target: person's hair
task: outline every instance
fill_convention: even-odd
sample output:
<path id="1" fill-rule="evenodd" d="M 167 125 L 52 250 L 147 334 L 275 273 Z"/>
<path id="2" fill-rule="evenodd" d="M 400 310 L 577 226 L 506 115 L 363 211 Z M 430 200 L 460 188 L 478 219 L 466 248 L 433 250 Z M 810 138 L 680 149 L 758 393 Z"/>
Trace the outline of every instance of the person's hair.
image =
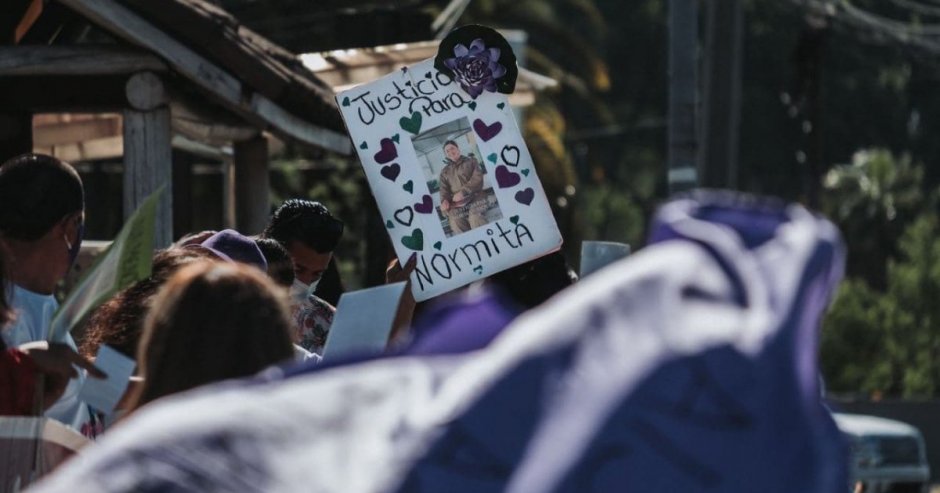
<path id="1" fill-rule="evenodd" d="M 82 183 L 78 174 L 72 166 L 52 156 L 28 153 L 13 158 L 0 165 L 0 233 L 11 239 L 27 241 L 35 241 L 44 235 L 63 218 L 84 209 L 84 195 Z"/>
<path id="2" fill-rule="evenodd" d="M 148 278 L 138 281 L 122 291 L 100 306 L 93 312 L 86 325 L 79 347 L 80 353 L 87 357 L 94 357 L 101 345 L 106 344 L 127 356 L 133 358 L 136 353 L 146 315 L 159 288 L 165 284 L 170 277 L 182 268 L 195 262 L 213 259 L 212 254 L 205 249 L 179 248 L 171 248 L 157 252 L 153 258 L 152 273 Z"/>
<path id="3" fill-rule="evenodd" d="M 0 242 L 0 330 L 13 319 L 13 312 L 9 304 L 7 296 L 7 288 L 6 255 L 4 246 Z M 2 338 L 0 338 L 0 351 L 6 348 Z"/>
<path id="4" fill-rule="evenodd" d="M 567 263 L 563 254 L 559 251 L 544 256 L 493 275 L 489 279 L 500 287 L 518 303 L 527 309 L 534 308 L 577 281 L 578 277 Z"/>
<path id="5" fill-rule="evenodd" d="M 291 359 L 293 354 L 286 296 L 257 268 L 241 264 L 221 262 L 200 262 L 186 267 L 171 277 L 159 292 L 147 317 L 137 354 L 137 360 L 144 382 L 131 399 L 129 409 L 133 410 L 158 398 L 221 380 L 250 376 L 271 365 Z"/>
<path id="6" fill-rule="evenodd" d="M 267 274 L 278 284 L 285 287 L 290 287 L 294 280 L 294 271 L 292 259 L 286 249 L 276 240 L 272 238 L 255 238 L 255 242 L 263 254 L 267 262 Z"/>
<path id="7" fill-rule="evenodd" d="M 445 141 L 442 147 L 442 148 L 446 148 L 448 145 L 452 145 L 460 149 L 460 146 L 453 140 L 449 140 Z"/>
<path id="8" fill-rule="evenodd" d="M 262 237 L 275 239 L 285 247 L 289 249 L 291 241 L 297 241 L 322 254 L 333 252 L 343 232 L 344 226 L 340 220 L 331 215 L 327 208 L 320 203 L 307 200 L 291 199 L 283 203 L 274 213 L 268 225 L 262 234 Z"/>

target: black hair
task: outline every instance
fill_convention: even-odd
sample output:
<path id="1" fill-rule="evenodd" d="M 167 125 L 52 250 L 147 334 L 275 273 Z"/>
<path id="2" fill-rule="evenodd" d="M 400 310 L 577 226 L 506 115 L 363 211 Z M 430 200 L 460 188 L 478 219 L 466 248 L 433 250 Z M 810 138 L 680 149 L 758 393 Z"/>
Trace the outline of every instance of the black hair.
<path id="1" fill-rule="evenodd" d="M 518 303 L 528 309 L 534 308 L 577 281 L 577 276 L 568 264 L 561 251 L 557 251 L 493 275 L 490 280 L 500 286 Z"/>
<path id="2" fill-rule="evenodd" d="M 9 239 L 32 241 L 39 239 L 44 235 L 57 223 L 70 214 L 82 211 L 84 207 L 84 194 L 81 180 L 77 172 L 67 163 L 51 156 L 31 153 L 27 153 L 13 158 L 0 165 L 0 232 Z"/>
<path id="3" fill-rule="evenodd" d="M 266 259 L 268 267 L 267 272 L 270 277 L 279 285 L 286 287 L 290 287 L 294 280 L 294 270 L 292 260 L 287 250 L 276 240 L 272 238 L 255 238 L 255 242 Z"/>
<path id="4" fill-rule="evenodd" d="M 287 249 L 291 241 L 298 241 L 320 253 L 330 253 L 335 249 L 344 229 L 343 222 L 331 215 L 327 208 L 318 202 L 299 199 L 291 199 L 284 202 L 274 213 L 268 225 L 261 236 L 265 238 L 273 238 Z"/>
<path id="5" fill-rule="evenodd" d="M 448 140 L 443 143 L 442 148 L 446 148 L 447 145 L 452 145 L 460 149 L 460 146 L 453 140 Z"/>

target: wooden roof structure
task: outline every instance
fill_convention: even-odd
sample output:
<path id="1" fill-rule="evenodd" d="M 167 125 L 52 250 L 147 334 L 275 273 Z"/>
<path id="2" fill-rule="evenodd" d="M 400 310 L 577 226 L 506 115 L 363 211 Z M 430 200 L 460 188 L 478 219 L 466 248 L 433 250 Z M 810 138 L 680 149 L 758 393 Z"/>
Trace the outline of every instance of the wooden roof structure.
<path id="1" fill-rule="evenodd" d="M 0 29 L 13 25 L 15 32 L 0 32 L 0 161 L 19 153 L 57 144 L 53 141 L 32 142 L 33 115 L 44 113 L 104 113 L 101 117 L 66 120 L 46 117 L 39 122 L 52 132 L 67 122 L 104 139 L 120 137 L 124 163 L 124 211 L 127 216 L 156 188 L 172 185 L 171 141 L 181 136 L 200 144 L 232 147 L 235 168 L 236 226 L 248 233 L 256 233 L 268 218 L 267 132 L 287 141 L 345 154 L 352 150 L 330 88 L 293 55 L 247 28 L 227 12 L 205 0 L 35 0 L 9 0 L 15 4 L 10 10 L 0 10 Z M 166 198 L 158 215 L 158 244 L 167 245 L 172 238 L 171 199 Z M 55 23 L 85 24 L 84 34 L 65 38 Z"/>

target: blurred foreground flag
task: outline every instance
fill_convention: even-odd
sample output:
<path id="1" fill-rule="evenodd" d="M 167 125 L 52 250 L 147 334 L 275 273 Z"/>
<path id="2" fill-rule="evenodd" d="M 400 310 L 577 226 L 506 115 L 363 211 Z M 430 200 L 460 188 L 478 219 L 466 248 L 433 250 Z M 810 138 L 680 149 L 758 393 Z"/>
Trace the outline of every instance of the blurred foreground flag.
<path id="1" fill-rule="evenodd" d="M 843 492 L 847 490 L 845 455 L 836 426 L 820 401 L 816 364 L 819 319 L 841 274 L 844 253 L 836 228 L 800 207 L 761 202 L 743 196 L 697 195 L 665 205 L 655 219 L 650 246 L 592 276 L 514 323 L 486 349 L 465 355 L 378 360 L 268 383 L 237 383 L 198 390 L 143 409 L 49 479 L 39 490 L 75 493 L 80 491 L 515 492 Z"/>

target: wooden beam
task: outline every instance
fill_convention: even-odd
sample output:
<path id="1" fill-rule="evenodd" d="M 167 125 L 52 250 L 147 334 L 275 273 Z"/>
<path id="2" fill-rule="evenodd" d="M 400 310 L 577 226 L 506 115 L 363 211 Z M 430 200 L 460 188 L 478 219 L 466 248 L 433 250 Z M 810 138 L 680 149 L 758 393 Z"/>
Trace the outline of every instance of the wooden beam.
<path id="1" fill-rule="evenodd" d="M 125 91 L 128 102 L 132 108 L 141 111 L 149 111 L 168 103 L 168 96 L 163 84 L 157 75 L 152 72 L 144 71 L 132 75 L 128 80 L 125 87 Z"/>
<path id="2" fill-rule="evenodd" d="M 69 121 L 58 121 L 46 123 L 38 123 L 34 118 L 33 133 L 34 147 L 41 147 L 60 146 L 68 144 L 74 144 L 92 140 L 114 137 L 119 137 L 123 134 L 121 116 L 116 114 L 102 115 L 91 118 Z"/>
<path id="3" fill-rule="evenodd" d="M 140 50 L 111 45 L 25 45 L 23 46 L 0 46 L 0 76 L 103 75 L 112 75 L 129 74 L 141 71 L 166 71 L 167 65 L 157 57 Z"/>
<path id="4" fill-rule="evenodd" d="M 155 244 L 155 248 L 166 248 L 172 241 L 172 158 L 170 134 L 170 109 L 163 107 L 151 111 L 143 112 L 131 109 L 124 110 L 124 213 L 125 221 L 148 196 L 165 184 L 166 189 L 157 210 Z"/>
<path id="5" fill-rule="evenodd" d="M 262 135 L 249 140 L 235 143 L 234 148 L 234 159 L 236 210 L 236 229 L 246 235 L 261 233 L 268 221 L 270 205 L 269 191 L 270 187 L 267 141 Z"/>
<path id="6" fill-rule="evenodd" d="M 344 154 L 351 154 L 352 146 L 348 137 L 337 132 L 319 127 L 295 117 L 271 100 L 260 94 L 251 92 L 235 77 L 178 41 L 129 9 L 112 0 L 59 0 L 65 5 L 111 33 L 135 44 L 141 45 L 166 60 L 177 72 L 214 96 L 228 108 L 250 121 L 269 128 L 274 132 L 305 144 L 321 147 Z"/>
<path id="7" fill-rule="evenodd" d="M 124 154 L 123 137 L 119 135 L 118 136 L 98 138 L 70 143 L 51 145 L 34 145 L 33 152 L 37 152 L 51 155 L 68 162 L 92 161 L 119 158 Z"/>
<path id="8" fill-rule="evenodd" d="M 59 77 L 41 76 L 22 76 L 0 77 L 0 108 L 7 110 L 19 110 L 35 113 L 90 113 L 120 111 L 127 106 L 125 94 L 126 75 L 108 75 L 106 76 L 63 76 Z"/>

